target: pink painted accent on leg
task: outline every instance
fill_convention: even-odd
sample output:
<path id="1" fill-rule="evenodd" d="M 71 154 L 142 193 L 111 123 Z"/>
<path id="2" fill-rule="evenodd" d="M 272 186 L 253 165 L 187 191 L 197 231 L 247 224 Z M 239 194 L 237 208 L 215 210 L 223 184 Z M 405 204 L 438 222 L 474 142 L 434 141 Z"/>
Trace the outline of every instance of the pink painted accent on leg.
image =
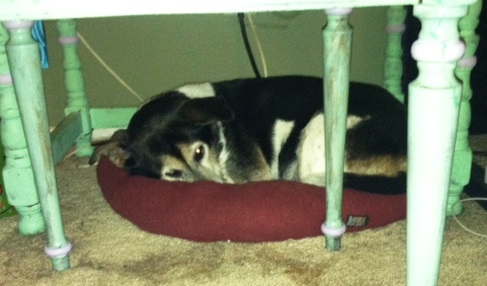
<path id="1" fill-rule="evenodd" d="M 322 232 L 325 236 L 330 237 L 340 237 L 344 234 L 346 230 L 346 226 L 345 225 L 341 225 L 343 226 L 339 228 L 328 228 L 324 222 L 321 227 Z"/>
<path id="2" fill-rule="evenodd" d="M 59 37 L 59 43 L 63 44 L 61 45 L 74 44 L 79 42 L 79 38 L 76 36 L 72 36 L 74 37 Z"/>
<path id="3" fill-rule="evenodd" d="M 477 62 L 477 58 L 474 56 L 475 57 L 464 58 L 459 60 L 457 64 L 459 66 L 457 67 L 466 68 L 473 68 L 475 67 Z"/>
<path id="4" fill-rule="evenodd" d="M 54 258 L 60 258 L 66 256 L 72 249 L 72 244 L 68 241 L 66 245 L 62 247 L 58 248 L 51 248 L 47 246 L 45 248 L 45 252 L 49 257 Z"/>
<path id="5" fill-rule="evenodd" d="M 406 27 L 404 24 L 401 24 L 397 25 L 387 25 L 385 29 L 387 33 L 401 33 L 405 31 Z"/>
<path id="6" fill-rule="evenodd" d="M 12 83 L 12 78 L 10 74 L 6 74 L 4 75 L 0 75 L 0 85 L 11 85 Z"/>

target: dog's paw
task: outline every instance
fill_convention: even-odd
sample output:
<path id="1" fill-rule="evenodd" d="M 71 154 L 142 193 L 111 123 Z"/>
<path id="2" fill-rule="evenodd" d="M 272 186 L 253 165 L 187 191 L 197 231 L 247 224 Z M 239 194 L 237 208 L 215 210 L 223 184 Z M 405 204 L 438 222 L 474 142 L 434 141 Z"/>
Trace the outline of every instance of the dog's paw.
<path id="1" fill-rule="evenodd" d="M 128 157 L 128 152 L 121 147 L 121 141 L 125 138 L 126 134 L 126 130 L 117 130 L 107 142 L 96 147 L 92 155 L 89 160 L 89 165 L 96 165 L 102 156 L 108 157 L 117 167 L 123 167 Z"/>

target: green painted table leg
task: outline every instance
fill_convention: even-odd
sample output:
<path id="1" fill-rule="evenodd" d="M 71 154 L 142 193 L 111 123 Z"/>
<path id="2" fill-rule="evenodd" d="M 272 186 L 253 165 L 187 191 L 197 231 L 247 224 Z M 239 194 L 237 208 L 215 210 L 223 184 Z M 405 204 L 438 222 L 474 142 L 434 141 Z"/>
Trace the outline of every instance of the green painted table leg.
<path id="1" fill-rule="evenodd" d="M 34 172 L 43 214 L 46 225 L 48 242 L 46 248 L 46 252 L 51 258 L 54 270 L 64 270 L 69 268 L 69 253 L 71 246 L 65 237 L 60 210 L 59 201 L 50 141 L 49 127 L 45 103 L 38 45 L 31 37 L 31 28 L 34 22 L 28 21 L 8 21 L 3 24 L 9 31 L 10 39 L 6 46 L 10 68 L 12 76 L 23 125 L 26 134 L 27 144 Z"/>
<path id="2" fill-rule="evenodd" d="M 14 207 L 8 202 L 8 199 L 4 189 L 5 183 L 4 185 L 3 175 L 4 174 L 0 173 L 0 219 L 7 217 L 12 216 L 17 214 Z M 0 167 L 2 170 L 5 163 L 5 159 L 3 147 L 3 144 L 0 143 Z M 1 138 L 1 133 L 0 135 L 0 140 Z M 0 93 L 1 95 L 1 90 Z"/>
<path id="3" fill-rule="evenodd" d="M 466 49 L 460 40 L 457 26 L 458 20 L 466 14 L 467 8 L 465 1 L 458 1 L 454 4 L 442 3 L 435 5 L 415 5 L 414 15 L 421 20 L 422 26 L 418 40 L 412 46 L 412 57 L 418 61 L 419 77 L 409 85 L 408 152 L 407 229 L 407 284 L 412 286 L 437 285 L 442 252 L 443 236 L 447 202 L 451 173 L 458 117 L 461 101 L 461 85 L 453 74 L 456 64 Z"/>
<path id="4" fill-rule="evenodd" d="M 76 32 L 76 21 L 71 19 L 59 20 L 57 23 L 59 34 L 59 42 L 63 45 L 64 59 L 65 83 L 68 99 L 68 106 L 65 110 L 65 114 L 67 115 L 73 112 L 80 112 L 81 116 L 83 130 L 76 143 L 77 148 L 76 152 L 77 156 L 89 156 L 93 153 L 93 148 L 91 145 L 91 136 L 92 130 L 88 103 L 84 89 L 84 82 L 81 69 L 81 64 L 78 55 L 77 50 L 79 39 Z"/>
<path id="5" fill-rule="evenodd" d="M 388 36 L 384 67 L 384 87 L 396 97 L 399 101 L 404 102 L 404 95 L 402 91 L 402 85 L 401 85 L 403 70 L 402 57 L 403 53 L 402 46 L 402 36 L 405 29 L 404 21 L 406 16 L 406 8 L 403 6 L 392 6 L 388 8 L 387 15 L 387 24 L 386 31 Z"/>
<path id="6" fill-rule="evenodd" d="M 352 32 L 348 20 L 351 9 L 330 9 L 326 11 L 328 22 L 323 32 L 324 48 L 324 97 L 325 105 L 324 109 L 325 117 L 325 147 L 326 169 L 326 191 L 327 201 L 326 220 L 322 226 L 322 230 L 326 238 L 326 248 L 333 251 L 341 249 L 341 238 L 346 229 L 342 219 L 343 176 L 344 164 L 344 155 L 346 128 L 346 118 L 348 103 L 349 77 L 350 67 L 351 41 Z"/>
<path id="7" fill-rule="evenodd" d="M 31 164 L 28 151 L 23 128 L 16 99 L 5 48 L 8 38 L 8 34 L 2 24 L 0 24 L 0 98 L 1 136 L 5 154 L 5 164 L 3 171 L 4 187 L 10 204 L 14 206 L 20 216 L 19 225 L 19 232 L 23 235 L 32 235 L 44 232 L 45 228 Z"/>
<path id="8" fill-rule="evenodd" d="M 482 1 L 478 1 L 470 6 L 468 14 L 460 20 L 459 24 L 460 32 L 460 36 L 466 44 L 466 51 L 464 55 L 457 65 L 455 72 L 457 76 L 462 82 L 462 92 L 460 110 L 453 163 L 453 168 L 448 200 L 447 214 L 449 215 L 462 213 L 462 205 L 457 203 L 464 188 L 470 181 L 470 177 L 472 161 L 472 152 L 469 146 L 468 137 L 468 130 L 470 123 L 471 115 L 470 100 L 472 96 L 472 90 L 470 86 L 470 78 L 471 72 L 476 63 L 476 59 L 475 54 L 478 46 L 479 38 L 475 31 L 479 21 L 478 17 L 480 13 L 482 5 Z"/>

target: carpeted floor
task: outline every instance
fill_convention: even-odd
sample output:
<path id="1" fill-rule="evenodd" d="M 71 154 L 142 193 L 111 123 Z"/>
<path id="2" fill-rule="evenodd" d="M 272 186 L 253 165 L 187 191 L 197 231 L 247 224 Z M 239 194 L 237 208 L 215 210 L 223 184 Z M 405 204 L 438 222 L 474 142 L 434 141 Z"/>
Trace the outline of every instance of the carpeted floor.
<path id="1" fill-rule="evenodd" d="M 86 164 L 86 159 L 69 158 L 58 166 L 58 177 L 63 213 L 67 236 L 74 246 L 71 256 L 72 269 L 59 273 L 51 270 L 50 262 L 43 252 L 45 236 L 23 237 L 17 233 L 17 216 L 0 220 L 0 285 L 120 285 L 246 285 L 405 285 L 406 275 L 406 222 L 402 221 L 380 229 L 345 235 L 343 242 L 344 249 L 339 252 L 325 252 L 323 237 L 273 243 L 241 244 L 224 242 L 214 243 L 196 243 L 175 238 L 154 235 L 143 232 L 114 213 L 102 197 L 96 181 L 94 168 L 80 168 L 76 166 Z M 487 239 L 466 232 L 451 218 L 447 218 L 443 257 L 439 285 L 487 285 Z M 464 213 L 459 217 L 465 225 L 480 233 L 487 234 L 487 213 L 474 202 L 466 202 Z"/>

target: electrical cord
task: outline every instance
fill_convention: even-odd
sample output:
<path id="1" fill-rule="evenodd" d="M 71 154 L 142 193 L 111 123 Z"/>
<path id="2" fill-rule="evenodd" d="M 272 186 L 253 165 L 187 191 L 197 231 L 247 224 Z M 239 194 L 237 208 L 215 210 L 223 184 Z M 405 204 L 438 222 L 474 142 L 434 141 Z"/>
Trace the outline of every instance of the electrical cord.
<path id="1" fill-rule="evenodd" d="M 126 82 L 110 67 L 92 47 L 86 39 L 79 33 L 77 33 L 77 35 L 81 42 L 87 49 L 95 58 L 113 77 L 124 87 L 135 97 L 141 102 L 145 101 L 144 100 L 141 95 L 140 95 Z"/>
<path id="2" fill-rule="evenodd" d="M 484 234 L 476 232 L 472 230 L 467 227 L 462 223 L 461 222 L 455 214 L 453 214 L 453 217 L 456 222 L 466 231 L 472 234 L 480 237 L 487 238 L 487 234 Z M 487 201 L 487 198 L 481 197 L 474 197 L 476 198 L 471 198 L 461 199 L 456 202 L 452 205 L 452 209 L 456 204 L 469 201 Z"/>
<path id="3" fill-rule="evenodd" d="M 238 13 L 238 16 L 241 33 L 249 60 L 254 73 L 256 77 L 257 78 L 261 78 L 261 76 L 258 68 L 256 64 L 254 56 L 251 49 L 245 25 L 245 17 L 244 13 Z"/>
<path id="4" fill-rule="evenodd" d="M 252 15 L 248 13 L 247 17 L 254 37 L 255 43 L 259 52 L 259 54 L 261 61 L 263 71 L 263 75 L 264 77 L 268 77 L 268 71 L 267 64 L 265 56 L 259 35 L 257 31 L 257 26 L 254 24 Z"/>

